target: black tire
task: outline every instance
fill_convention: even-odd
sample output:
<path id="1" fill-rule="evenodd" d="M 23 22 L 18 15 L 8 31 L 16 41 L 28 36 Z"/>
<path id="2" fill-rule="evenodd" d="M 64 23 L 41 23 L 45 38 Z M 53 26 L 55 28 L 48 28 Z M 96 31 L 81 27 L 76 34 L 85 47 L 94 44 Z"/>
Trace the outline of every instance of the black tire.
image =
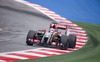
<path id="1" fill-rule="evenodd" d="M 30 40 L 28 39 L 34 39 L 34 37 L 36 33 L 35 31 L 31 30 L 30 30 L 27 35 L 26 42 L 27 45 L 31 46 L 35 43 Z"/>
<path id="2" fill-rule="evenodd" d="M 76 42 L 76 36 L 77 35 L 71 34 L 68 36 L 69 48 L 75 48 Z"/>
<path id="3" fill-rule="evenodd" d="M 62 45 L 60 47 L 61 50 L 67 50 L 67 49 L 69 45 L 68 41 L 67 40 L 67 36 L 66 35 L 62 35 L 61 37 L 61 41 Z"/>

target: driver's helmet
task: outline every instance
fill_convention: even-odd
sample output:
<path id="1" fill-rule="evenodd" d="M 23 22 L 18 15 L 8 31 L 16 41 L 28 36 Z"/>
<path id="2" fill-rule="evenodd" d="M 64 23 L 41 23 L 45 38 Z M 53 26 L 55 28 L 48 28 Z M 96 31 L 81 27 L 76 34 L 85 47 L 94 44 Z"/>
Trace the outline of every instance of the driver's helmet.
<path id="1" fill-rule="evenodd" d="M 52 28 L 51 27 L 50 32 L 54 32 L 55 30 L 56 29 Z"/>
<path id="2" fill-rule="evenodd" d="M 56 24 L 55 24 L 51 27 L 54 29 L 56 29 Z"/>

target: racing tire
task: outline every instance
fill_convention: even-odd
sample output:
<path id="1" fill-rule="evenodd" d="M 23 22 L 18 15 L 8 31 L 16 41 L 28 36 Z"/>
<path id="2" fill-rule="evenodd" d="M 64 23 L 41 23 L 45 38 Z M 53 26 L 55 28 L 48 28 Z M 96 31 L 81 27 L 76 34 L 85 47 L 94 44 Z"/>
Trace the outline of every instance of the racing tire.
<path id="1" fill-rule="evenodd" d="M 61 41 L 62 45 L 60 47 L 61 50 L 67 50 L 67 49 L 69 45 L 68 41 L 67 40 L 67 36 L 66 35 L 62 35 L 61 37 Z"/>
<path id="2" fill-rule="evenodd" d="M 75 48 L 76 42 L 76 36 L 77 35 L 71 34 L 68 36 L 69 48 Z"/>
<path id="3" fill-rule="evenodd" d="M 36 33 L 35 31 L 31 30 L 30 30 L 27 35 L 26 42 L 27 45 L 31 46 L 35 43 L 30 40 L 28 39 L 34 39 L 34 37 Z"/>

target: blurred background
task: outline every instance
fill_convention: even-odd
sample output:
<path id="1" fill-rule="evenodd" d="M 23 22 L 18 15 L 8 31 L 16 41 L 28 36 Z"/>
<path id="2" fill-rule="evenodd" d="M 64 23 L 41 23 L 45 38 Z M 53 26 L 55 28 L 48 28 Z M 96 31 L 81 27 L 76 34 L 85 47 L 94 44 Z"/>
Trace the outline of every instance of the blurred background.
<path id="1" fill-rule="evenodd" d="M 63 17 L 64 17 L 72 21 L 86 22 L 89 23 L 96 24 L 100 24 L 100 0 L 25 0 L 36 4 L 38 4 L 51 10 L 55 12 Z"/>

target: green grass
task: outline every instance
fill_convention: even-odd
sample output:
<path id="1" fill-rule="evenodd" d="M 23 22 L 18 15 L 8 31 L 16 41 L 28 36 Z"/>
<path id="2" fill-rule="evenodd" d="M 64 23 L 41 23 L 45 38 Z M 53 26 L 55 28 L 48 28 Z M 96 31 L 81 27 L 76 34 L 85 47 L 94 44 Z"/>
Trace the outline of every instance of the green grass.
<path id="1" fill-rule="evenodd" d="M 56 56 L 52 57 L 47 57 L 35 59 L 28 60 L 24 60 L 16 61 L 17 62 L 100 62 L 100 25 L 92 24 L 85 23 L 75 22 L 77 24 L 85 30 L 86 30 L 87 33 L 89 38 L 88 37 L 88 42 L 87 43 L 84 47 L 79 50 L 72 53 L 67 54 L 63 55 Z"/>

